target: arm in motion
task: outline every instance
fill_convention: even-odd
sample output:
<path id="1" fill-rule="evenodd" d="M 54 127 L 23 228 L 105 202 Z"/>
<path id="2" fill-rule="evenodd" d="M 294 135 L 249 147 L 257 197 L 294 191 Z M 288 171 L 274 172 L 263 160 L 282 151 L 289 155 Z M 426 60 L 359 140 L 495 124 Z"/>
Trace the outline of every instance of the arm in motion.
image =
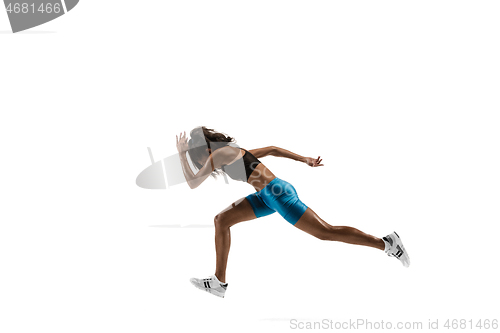
<path id="1" fill-rule="evenodd" d="M 202 168 L 195 174 L 193 172 L 188 162 L 186 153 L 188 149 L 187 141 L 185 131 L 183 136 L 182 133 L 178 139 L 176 135 L 177 146 L 179 153 L 180 161 L 184 175 L 188 184 L 191 189 L 198 187 L 214 170 L 214 169 L 219 168 L 226 163 L 232 160 L 235 157 L 230 155 L 232 153 L 225 148 L 221 148 L 216 150 L 211 154 L 210 154 Z"/>
<path id="2" fill-rule="evenodd" d="M 288 158 L 296 161 L 303 162 L 313 167 L 318 166 L 323 166 L 323 164 L 320 164 L 322 160 L 319 155 L 317 159 L 309 157 L 305 157 L 294 153 L 285 149 L 274 146 L 267 147 L 251 150 L 249 151 L 257 158 L 259 158 L 271 155 L 271 156 L 282 157 Z"/>
<path id="3" fill-rule="evenodd" d="M 186 180 L 190 188 L 193 189 L 199 186 L 211 173 L 214 169 L 212 155 L 208 158 L 204 166 L 195 175 L 193 172 L 187 160 L 186 150 L 179 153 L 180 160 L 183 172 Z"/>

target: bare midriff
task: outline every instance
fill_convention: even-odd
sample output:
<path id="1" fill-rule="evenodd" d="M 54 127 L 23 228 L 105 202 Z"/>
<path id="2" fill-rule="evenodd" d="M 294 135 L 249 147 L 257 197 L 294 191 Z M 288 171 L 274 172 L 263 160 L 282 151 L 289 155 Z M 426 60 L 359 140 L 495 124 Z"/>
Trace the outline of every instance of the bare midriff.
<path id="1" fill-rule="evenodd" d="M 248 179 L 247 182 L 251 185 L 258 191 L 262 190 L 268 184 L 276 177 L 264 164 L 261 163 L 257 165 L 257 166 Z"/>

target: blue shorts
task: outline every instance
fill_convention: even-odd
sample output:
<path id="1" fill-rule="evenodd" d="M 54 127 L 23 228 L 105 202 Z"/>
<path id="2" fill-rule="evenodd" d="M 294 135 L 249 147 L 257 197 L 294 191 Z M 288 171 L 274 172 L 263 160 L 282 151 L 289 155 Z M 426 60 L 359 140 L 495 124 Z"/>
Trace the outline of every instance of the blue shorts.
<path id="1" fill-rule="evenodd" d="M 269 215 L 275 212 L 277 212 L 293 225 L 297 222 L 307 209 L 307 206 L 300 200 L 294 187 L 289 183 L 278 178 L 275 178 L 261 190 L 246 197 L 250 203 L 257 218 Z"/>

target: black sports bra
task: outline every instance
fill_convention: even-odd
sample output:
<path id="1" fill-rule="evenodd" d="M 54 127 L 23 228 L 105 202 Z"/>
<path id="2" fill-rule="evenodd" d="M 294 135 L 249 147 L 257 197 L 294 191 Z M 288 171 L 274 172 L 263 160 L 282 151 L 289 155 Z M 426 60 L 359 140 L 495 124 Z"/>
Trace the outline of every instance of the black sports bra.
<path id="1" fill-rule="evenodd" d="M 261 162 L 252 154 L 248 150 L 240 148 L 246 152 L 243 157 L 228 165 L 222 166 L 222 170 L 233 179 L 246 182 L 251 174 Z"/>

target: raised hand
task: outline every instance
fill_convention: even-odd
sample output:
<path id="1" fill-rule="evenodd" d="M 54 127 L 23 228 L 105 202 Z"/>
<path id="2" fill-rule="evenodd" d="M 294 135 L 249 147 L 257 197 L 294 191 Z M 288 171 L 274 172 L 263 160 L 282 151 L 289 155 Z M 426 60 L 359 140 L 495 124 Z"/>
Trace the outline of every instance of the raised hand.
<path id="1" fill-rule="evenodd" d="M 188 150 L 188 146 L 186 132 L 182 133 L 180 133 L 179 138 L 176 134 L 176 143 L 179 154 Z"/>
<path id="2" fill-rule="evenodd" d="M 320 164 L 322 160 L 319 155 L 317 159 L 316 159 L 309 157 L 306 158 L 306 164 L 307 164 L 312 167 L 324 166 L 322 165 L 324 164 Z"/>

